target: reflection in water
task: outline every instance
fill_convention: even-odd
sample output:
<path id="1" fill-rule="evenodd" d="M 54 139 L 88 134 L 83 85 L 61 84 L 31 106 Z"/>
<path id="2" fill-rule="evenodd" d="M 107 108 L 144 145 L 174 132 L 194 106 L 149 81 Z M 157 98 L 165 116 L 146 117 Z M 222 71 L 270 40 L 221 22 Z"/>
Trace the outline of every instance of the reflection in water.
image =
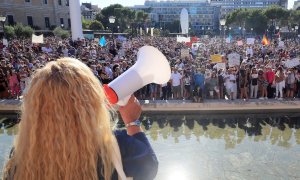
<path id="1" fill-rule="evenodd" d="M 257 117 L 255 115 L 233 116 L 226 115 L 220 116 L 210 115 L 212 116 L 181 115 L 165 115 L 162 114 L 158 115 L 149 115 L 151 116 L 144 115 L 142 118 L 146 129 L 151 129 L 147 132 L 154 142 L 160 138 L 160 137 L 164 139 L 173 138 L 175 143 L 179 143 L 179 137 L 184 136 L 186 140 L 190 140 L 193 135 L 199 143 L 202 137 L 213 139 L 219 139 L 224 140 L 226 149 L 233 148 L 238 144 L 242 143 L 245 138 L 247 138 L 254 142 L 265 141 L 270 141 L 270 144 L 289 148 L 292 144 L 291 140 L 294 135 L 297 144 L 300 144 L 300 118 L 298 121 L 298 116 L 291 117 L 283 116 L 265 117 L 261 116 Z"/>

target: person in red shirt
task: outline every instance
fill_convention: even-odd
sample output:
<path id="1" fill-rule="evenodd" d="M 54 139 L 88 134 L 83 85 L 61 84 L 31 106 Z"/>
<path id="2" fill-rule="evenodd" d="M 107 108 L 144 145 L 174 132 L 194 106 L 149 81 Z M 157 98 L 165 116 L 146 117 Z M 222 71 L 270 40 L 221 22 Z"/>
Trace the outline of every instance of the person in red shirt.
<path id="1" fill-rule="evenodd" d="M 267 90 L 268 98 L 273 98 L 274 96 L 274 89 L 273 85 L 275 77 L 275 73 L 269 65 L 266 69 L 265 76 L 267 81 L 269 85 L 268 84 Z"/>

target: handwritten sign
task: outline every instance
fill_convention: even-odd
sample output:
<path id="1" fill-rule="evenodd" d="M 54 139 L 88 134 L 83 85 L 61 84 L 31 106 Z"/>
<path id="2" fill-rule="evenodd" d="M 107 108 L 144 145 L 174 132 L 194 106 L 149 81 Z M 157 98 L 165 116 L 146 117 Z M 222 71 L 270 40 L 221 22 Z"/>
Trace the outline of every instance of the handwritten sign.
<path id="1" fill-rule="evenodd" d="M 247 42 L 246 40 L 247 44 L 254 44 L 255 40 L 255 38 L 247 38 Z"/>
<path id="2" fill-rule="evenodd" d="M 213 55 L 209 56 L 211 57 L 211 62 L 214 63 L 218 63 L 222 62 L 222 56 L 218 54 Z"/>
<path id="3" fill-rule="evenodd" d="M 224 63 L 217 63 L 216 67 L 217 65 L 217 68 L 218 72 L 220 69 L 226 70 L 226 64 Z"/>
<path id="4" fill-rule="evenodd" d="M 296 66 L 300 65 L 300 62 L 298 58 L 294 58 L 294 59 L 286 61 L 285 64 L 286 67 L 288 68 L 292 68 Z"/>
<path id="5" fill-rule="evenodd" d="M 232 53 L 227 56 L 228 57 L 228 61 L 229 67 L 234 67 L 232 66 L 240 65 L 240 55 L 236 53 Z"/>
<path id="6" fill-rule="evenodd" d="M 37 36 L 33 34 L 32 35 L 32 43 L 42 43 L 40 44 L 44 43 L 44 41 L 43 34 L 39 35 L 41 36 Z"/>
<path id="7" fill-rule="evenodd" d="M 181 49 L 181 58 L 189 57 L 189 49 Z"/>
<path id="8" fill-rule="evenodd" d="M 185 42 L 190 42 L 190 37 L 177 37 L 177 42 L 182 42 L 187 43 Z"/>

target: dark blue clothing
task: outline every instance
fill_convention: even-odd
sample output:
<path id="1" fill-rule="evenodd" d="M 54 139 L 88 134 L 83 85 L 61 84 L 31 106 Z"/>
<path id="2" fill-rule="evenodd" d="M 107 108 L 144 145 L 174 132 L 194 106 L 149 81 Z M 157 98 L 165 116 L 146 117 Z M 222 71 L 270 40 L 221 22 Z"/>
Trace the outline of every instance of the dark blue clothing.
<path id="1" fill-rule="evenodd" d="M 147 138 L 143 132 L 138 133 L 132 136 L 127 135 L 127 130 L 121 131 L 115 131 L 115 135 L 117 139 L 120 150 L 123 166 L 124 171 L 127 177 L 132 177 L 136 180 L 150 180 L 154 179 L 157 173 L 158 167 L 158 161 L 156 156 Z"/>
<path id="2" fill-rule="evenodd" d="M 123 169 L 127 177 L 133 177 L 134 180 L 153 180 L 157 174 L 158 166 L 158 161 L 156 156 L 148 140 L 143 132 L 138 133 L 132 136 L 128 135 L 126 130 L 118 130 L 114 132 L 114 133 L 118 142 L 122 159 Z M 101 160 L 99 160 L 98 169 L 98 175 L 100 180 L 105 180 L 101 175 L 101 170 L 102 166 L 101 164 Z M 112 176 L 112 180 L 118 180 L 118 175 L 115 169 Z"/>

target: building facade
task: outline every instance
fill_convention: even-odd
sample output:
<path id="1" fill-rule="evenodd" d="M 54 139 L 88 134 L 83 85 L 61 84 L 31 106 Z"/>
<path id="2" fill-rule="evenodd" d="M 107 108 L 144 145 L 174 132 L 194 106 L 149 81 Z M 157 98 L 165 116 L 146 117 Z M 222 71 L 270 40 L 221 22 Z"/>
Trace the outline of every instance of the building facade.
<path id="1" fill-rule="evenodd" d="M 165 23 L 171 23 L 175 21 L 180 19 L 180 14 L 182 9 L 185 8 L 188 10 L 189 16 L 189 22 L 192 28 L 195 32 L 200 33 L 209 30 L 215 30 L 219 29 L 219 23 L 220 7 L 211 4 L 205 1 L 186 1 L 182 0 L 180 1 L 145 1 L 144 6 L 138 6 L 132 7 L 137 10 L 140 9 L 145 9 L 150 8 L 151 10 L 150 17 L 152 22 L 157 22 L 162 29 Z"/>
<path id="2" fill-rule="evenodd" d="M 210 3 L 213 5 L 220 6 L 221 8 L 221 17 L 223 17 L 227 14 L 231 12 L 236 9 L 243 8 L 265 8 L 272 5 L 278 5 L 284 8 L 287 8 L 287 0 L 210 0 Z"/>
<path id="3" fill-rule="evenodd" d="M 300 10 L 300 0 L 296 1 L 294 1 L 293 10 Z"/>
<path id="4" fill-rule="evenodd" d="M 61 26 L 65 28 L 70 28 L 71 25 L 69 11 L 69 0 L 0 0 L 0 16 L 6 16 L 6 25 L 13 25 L 17 23 L 21 23 L 24 25 L 28 25 L 36 29 L 47 30 L 51 29 L 55 26 Z"/>
<path id="5" fill-rule="evenodd" d="M 82 3 L 81 8 L 81 13 L 84 19 L 87 20 L 95 20 L 96 18 L 96 16 L 99 12 L 100 14 L 101 9 L 96 5 L 92 5 L 91 3 Z"/>

